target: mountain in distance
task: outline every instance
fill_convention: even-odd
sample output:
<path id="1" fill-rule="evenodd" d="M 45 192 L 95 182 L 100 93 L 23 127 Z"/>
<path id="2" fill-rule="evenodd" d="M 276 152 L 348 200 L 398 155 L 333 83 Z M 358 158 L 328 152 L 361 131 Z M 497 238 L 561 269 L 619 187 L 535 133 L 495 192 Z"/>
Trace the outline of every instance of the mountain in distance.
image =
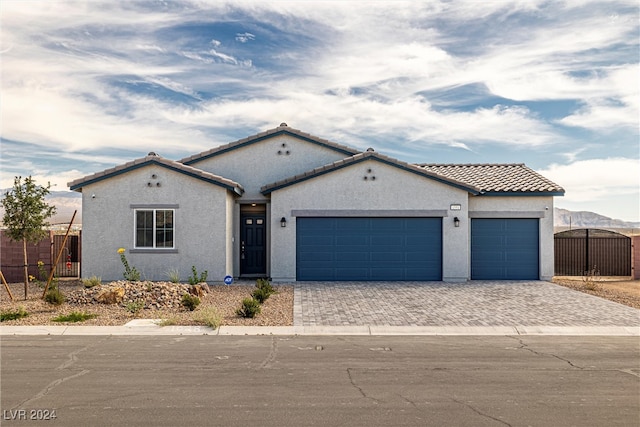
<path id="1" fill-rule="evenodd" d="M 574 211 L 558 208 L 554 208 L 554 227 L 560 227 L 585 228 L 601 228 L 605 229 L 614 228 L 640 228 L 640 222 L 629 222 L 610 218 L 593 212 L 585 211 Z"/>

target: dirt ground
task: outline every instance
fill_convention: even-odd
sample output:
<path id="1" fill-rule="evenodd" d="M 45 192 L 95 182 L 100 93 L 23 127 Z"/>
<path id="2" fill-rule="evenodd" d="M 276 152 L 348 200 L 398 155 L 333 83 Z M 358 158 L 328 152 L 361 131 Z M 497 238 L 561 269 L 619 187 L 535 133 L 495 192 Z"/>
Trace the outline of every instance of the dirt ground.
<path id="1" fill-rule="evenodd" d="M 640 280 L 633 280 L 623 277 L 594 277 L 557 276 L 553 278 L 552 282 L 572 289 L 616 302 L 621 304 L 640 309 Z"/>

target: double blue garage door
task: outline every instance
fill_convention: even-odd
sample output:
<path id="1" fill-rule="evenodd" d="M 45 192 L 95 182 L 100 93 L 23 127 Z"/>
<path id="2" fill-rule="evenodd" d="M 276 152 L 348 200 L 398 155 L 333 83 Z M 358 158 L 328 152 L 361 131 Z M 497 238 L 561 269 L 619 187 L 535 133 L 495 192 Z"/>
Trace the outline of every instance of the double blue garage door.
<path id="1" fill-rule="evenodd" d="M 296 253 L 297 257 L 297 280 L 324 280 L 328 281 L 367 280 L 405 281 L 412 280 L 442 280 L 442 218 L 310 218 L 300 217 L 296 219 L 297 235 Z"/>

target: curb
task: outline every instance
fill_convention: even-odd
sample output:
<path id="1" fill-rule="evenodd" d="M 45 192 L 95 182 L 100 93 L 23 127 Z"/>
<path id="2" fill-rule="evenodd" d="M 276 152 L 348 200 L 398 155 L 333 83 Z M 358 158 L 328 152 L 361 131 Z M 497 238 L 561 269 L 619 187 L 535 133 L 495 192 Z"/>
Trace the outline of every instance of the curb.
<path id="1" fill-rule="evenodd" d="M 525 335 L 569 336 L 640 336 L 640 327 L 618 326 L 494 326 L 487 327 L 445 326 L 380 326 L 376 325 L 348 326 L 222 326 L 216 329 L 204 326 L 159 326 L 154 319 L 136 319 L 122 326 L 0 326 L 0 336 L 30 336 L 47 335 L 66 336 L 143 335 L 195 335 L 241 336 L 276 335 L 280 336 L 303 335 L 393 336 L 502 336 Z"/>

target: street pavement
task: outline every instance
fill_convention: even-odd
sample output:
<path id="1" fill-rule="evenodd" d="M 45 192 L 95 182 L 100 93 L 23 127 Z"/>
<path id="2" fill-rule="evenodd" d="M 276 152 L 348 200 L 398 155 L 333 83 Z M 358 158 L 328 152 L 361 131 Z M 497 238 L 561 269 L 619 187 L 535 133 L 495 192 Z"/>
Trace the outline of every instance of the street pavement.
<path id="1" fill-rule="evenodd" d="M 638 344 L 637 337 L 476 336 L 323 336 L 3 336 L 0 350 L 2 381 L 0 387 L 3 426 L 261 426 L 637 426 L 640 419 Z"/>

